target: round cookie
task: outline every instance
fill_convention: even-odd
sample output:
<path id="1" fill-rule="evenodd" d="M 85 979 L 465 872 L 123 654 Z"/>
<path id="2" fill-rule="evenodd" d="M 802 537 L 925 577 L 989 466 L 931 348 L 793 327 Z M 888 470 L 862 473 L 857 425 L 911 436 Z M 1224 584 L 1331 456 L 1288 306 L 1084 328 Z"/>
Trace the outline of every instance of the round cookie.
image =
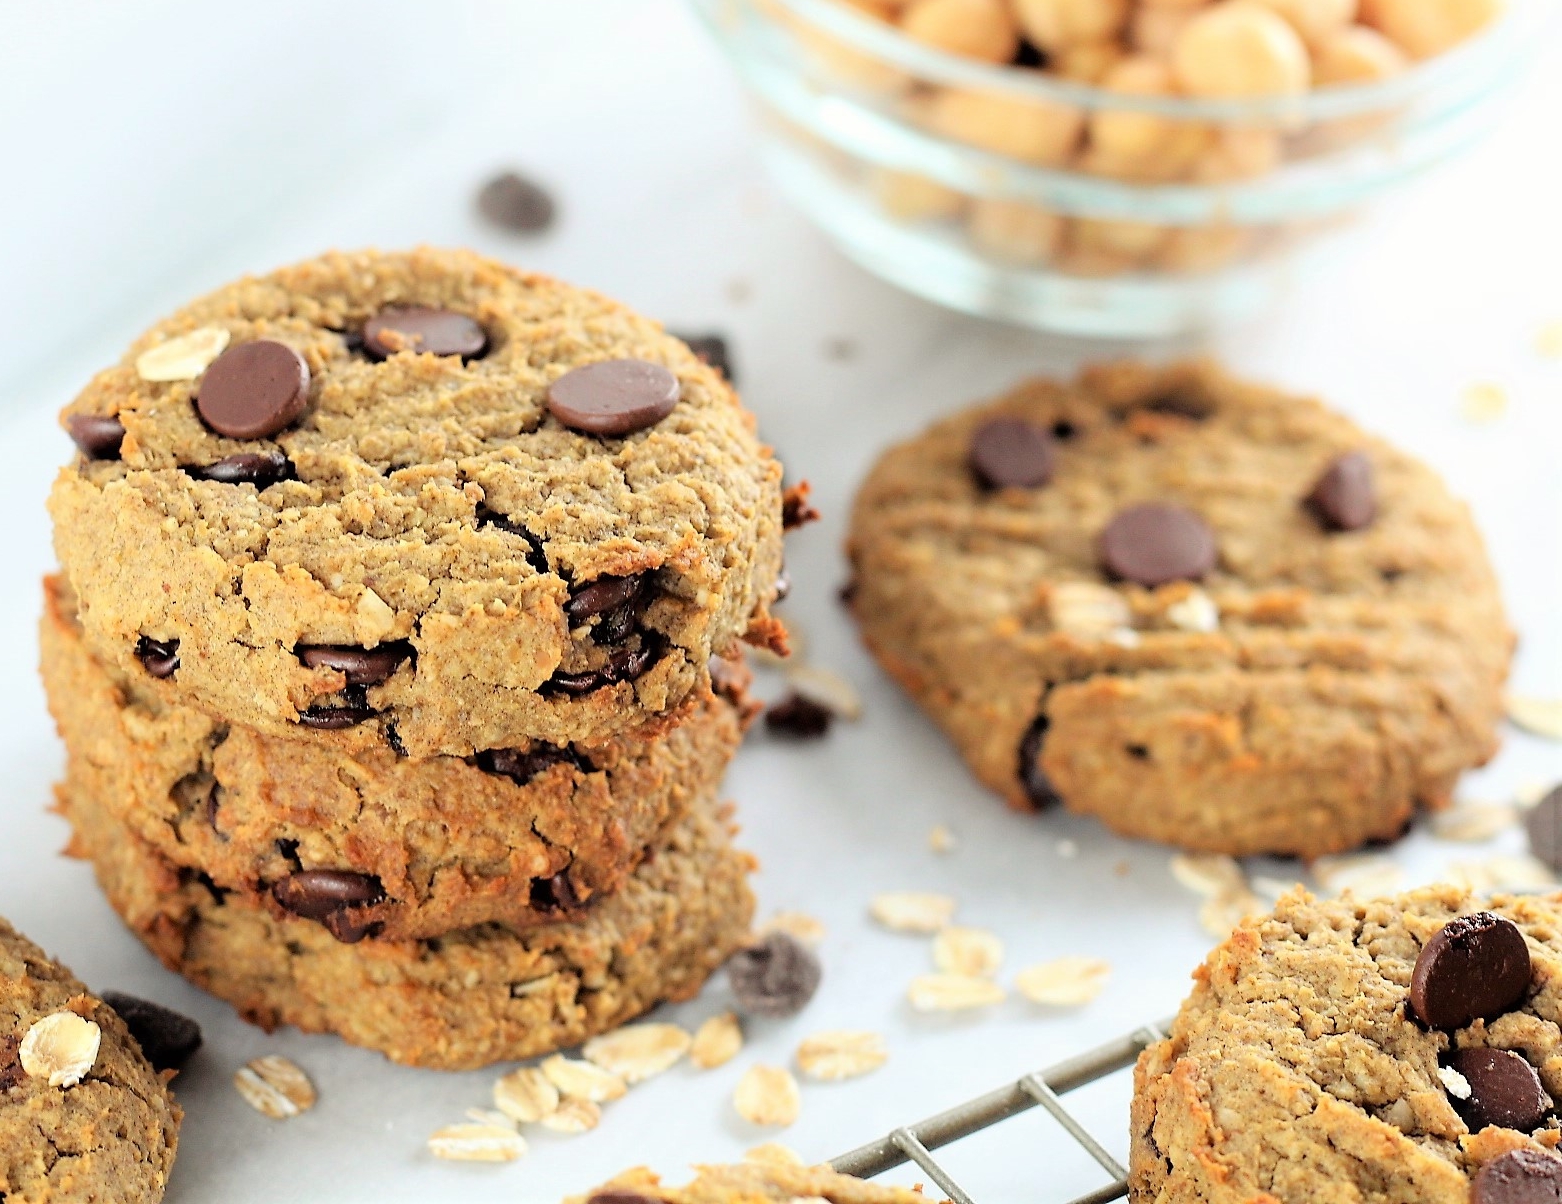
<path id="1" fill-rule="evenodd" d="M 910 1189 L 872 1183 L 834 1172 L 827 1166 L 800 1166 L 776 1160 L 755 1161 L 734 1165 L 700 1165 L 692 1181 L 676 1187 L 663 1184 L 658 1176 L 647 1168 L 637 1168 L 621 1174 L 586 1196 L 569 1198 L 564 1204 L 772 1204 L 795 1204 L 799 1201 L 823 1201 L 827 1204 L 930 1204 L 930 1197 Z"/>
<path id="2" fill-rule="evenodd" d="M 174 1159 L 182 1113 L 166 1087 L 171 1074 L 154 1071 L 120 1017 L 66 970 L 0 918 L 0 1197 L 13 1204 L 83 1204 L 110 1200 L 124 1204 L 154 1204 L 162 1199 Z"/>
<path id="3" fill-rule="evenodd" d="M 404 758 L 385 747 L 342 748 L 335 733 L 280 737 L 219 723 L 195 708 L 166 702 L 139 673 L 125 677 L 99 664 L 85 647 L 64 583 L 50 578 L 41 630 L 42 672 L 50 707 L 68 750 L 67 777 L 174 865 L 203 874 L 214 886 L 246 895 L 278 916 L 304 914 L 344 941 L 433 937 L 452 929 L 493 921 L 515 928 L 565 919 L 624 883 L 664 825 L 696 799 L 714 794 L 754 709 L 743 690 L 748 673 L 739 661 L 721 675 L 723 691 L 686 704 L 687 718 L 653 741 L 617 738 L 602 745 L 486 751 L 471 758 Z"/>
<path id="4" fill-rule="evenodd" d="M 769 613 L 782 561 L 781 471 L 728 384 L 678 340 L 610 300 L 464 252 L 424 249 L 402 254 L 334 254 L 225 287 L 159 323 L 89 384 L 62 417 L 83 451 L 57 478 L 50 500 L 57 551 L 95 654 L 122 674 L 141 673 L 167 696 L 270 734 L 337 729 L 359 747 L 388 743 L 417 756 L 510 747 L 530 741 L 595 743 L 665 723 L 706 684 L 709 658 L 741 639 L 781 646 L 785 635 Z"/>
<path id="5" fill-rule="evenodd" d="M 311 1032 L 330 1032 L 406 1064 L 442 1069 L 470 1069 L 574 1046 L 665 1001 L 689 999 L 747 935 L 754 904 L 746 880 L 754 861 L 730 844 L 728 807 L 701 798 L 659 837 L 650 854 L 616 893 L 601 897 L 571 921 L 513 931 L 495 923 L 457 929 L 427 940 L 339 942 L 318 922 L 276 915 L 244 898 L 207 885 L 198 874 L 175 866 L 137 837 L 102 805 L 68 781 L 57 789 L 59 806 L 75 832 L 68 852 L 92 860 L 100 884 L 125 922 L 164 964 L 235 1007 L 245 1018 L 269 1030 L 286 1023 Z"/>
<path id="6" fill-rule="evenodd" d="M 1281 899 L 1272 915 L 1244 921 L 1194 975 L 1195 986 L 1166 1039 L 1146 1049 L 1136 1066 L 1132 1110 L 1129 1198 L 1139 1204 L 1316 1204 L 1339 1201 L 1415 1204 L 1511 1204 L 1559 1197 L 1562 1169 L 1555 1102 L 1562 1094 L 1562 897 L 1496 897 L 1486 904 L 1458 888 L 1440 885 L 1389 899 L 1319 901 L 1299 889 Z M 1515 1181 L 1545 1185 L 1551 1194 L 1513 1194 Z"/>
<path id="7" fill-rule="evenodd" d="M 1022 810 L 1061 801 L 1125 834 L 1207 851 L 1315 856 L 1398 835 L 1418 806 L 1445 807 L 1460 773 L 1495 752 L 1503 686 L 1513 642 L 1483 545 L 1468 512 L 1429 469 L 1314 401 L 1235 381 L 1207 362 L 1159 368 L 1123 364 L 1086 371 L 1076 383 L 1027 382 L 994 403 L 950 418 L 880 458 L 858 495 L 851 524 L 852 608 L 875 656 L 947 732 L 979 778 Z M 1040 484 L 1024 482 L 1025 465 L 985 456 L 978 434 L 994 421 L 1023 421 L 1044 434 L 1052 465 Z M 1020 483 L 993 485 L 990 474 L 1019 474 Z"/>

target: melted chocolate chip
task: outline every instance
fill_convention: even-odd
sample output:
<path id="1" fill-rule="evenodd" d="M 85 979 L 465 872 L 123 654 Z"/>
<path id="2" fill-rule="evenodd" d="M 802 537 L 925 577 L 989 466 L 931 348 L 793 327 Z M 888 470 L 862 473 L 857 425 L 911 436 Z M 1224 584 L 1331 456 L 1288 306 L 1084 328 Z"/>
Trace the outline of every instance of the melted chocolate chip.
<path id="1" fill-rule="evenodd" d="M 634 680 L 644 673 L 659 656 L 664 646 L 664 639 L 657 632 L 643 632 L 640 646 L 634 649 L 620 648 L 614 650 L 602 670 L 574 673 L 556 672 L 542 687 L 542 693 L 560 693 L 572 696 L 585 695 L 605 686 Z"/>
<path id="2" fill-rule="evenodd" d="M 467 361 L 481 356 L 488 350 L 488 337 L 481 325 L 467 315 L 435 308 L 413 306 L 409 307 L 388 307 L 368 320 L 363 329 L 363 347 L 371 357 L 382 360 L 399 352 L 460 357 Z"/>
<path id="3" fill-rule="evenodd" d="M 1543 1087 L 1534 1068 L 1519 1054 L 1506 1050 L 1487 1048 L 1473 1048 L 1453 1051 L 1447 1064 L 1468 1082 L 1471 1092 L 1468 1099 L 1453 1098 L 1454 1105 L 1473 1133 L 1491 1124 L 1527 1133 L 1538 1127 L 1552 1109 L 1554 1103 Z"/>
<path id="4" fill-rule="evenodd" d="M 786 1018 L 798 1014 L 814 996 L 822 978 L 822 968 L 816 955 L 794 937 L 782 932 L 770 932 L 757 943 L 733 954 L 726 964 L 728 978 L 738 1009 L 749 1015 L 770 1018 Z"/>
<path id="5" fill-rule="evenodd" d="M 1344 454 L 1333 460 L 1318 479 L 1303 502 L 1321 525 L 1332 531 L 1354 531 L 1368 526 L 1376 518 L 1377 508 L 1372 463 L 1366 454 L 1358 451 Z"/>
<path id="6" fill-rule="evenodd" d="M 200 466 L 184 466 L 184 471 L 193 478 L 231 484 L 253 484 L 258 489 L 263 489 L 281 480 L 293 479 L 295 473 L 294 466 L 284 453 L 276 449 L 262 452 L 246 452 L 234 454 L 208 465 Z"/>
<path id="7" fill-rule="evenodd" d="M 550 913 L 570 910 L 579 907 L 580 901 L 566 869 L 548 878 L 534 879 L 530 889 L 530 905 L 534 910 Z"/>
<path id="8" fill-rule="evenodd" d="M 646 574 L 639 573 L 623 577 L 611 576 L 601 577 L 577 590 L 565 605 L 565 612 L 572 626 L 577 626 L 594 616 L 619 608 L 638 599 L 646 584 Z"/>
<path id="9" fill-rule="evenodd" d="M 93 460 L 116 460 L 120 458 L 122 441 L 125 435 L 125 428 L 117 417 L 83 414 L 69 416 L 66 423 L 69 436 L 84 455 Z"/>
<path id="10" fill-rule="evenodd" d="M 1052 438 L 1047 431 L 1022 419 L 1006 417 L 992 419 L 982 424 L 972 436 L 968 453 L 968 464 L 977 481 L 986 489 L 1035 488 L 1045 485 L 1055 472 L 1056 458 Z"/>
<path id="11" fill-rule="evenodd" d="M 0 1092 L 7 1091 L 23 1082 L 28 1076 L 19 1059 L 20 1038 L 14 1035 L 6 1035 L 0 1038 Z"/>
<path id="12" fill-rule="evenodd" d="M 547 390 L 547 408 L 558 421 L 570 429 L 594 435 L 623 436 L 648 428 L 672 413 L 680 397 L 681 387 L 677 377 L 663 365 L 636 359 L 618 359 L 593 363 L 571 370 L 553 382 Z"/>
<path id="13" fill-rule="evenodd" d="M 821 518 L 820 512 L 809 503 L 811 484 L 805 480 L 785 489 L 783 493 L 783 507 L 782 512 L 783 530 L 791 531 L 802 527 Z"/>
<path id="14" fill-rule="evenodd" d="M 331 914 L 348 908 L 369 906 L 384 900 L 383 887 L 376 876 L 349 870 L 311 869 L 296 872 L 274 884 L 272 893 L 278 904 L 288 911 L 304 918 L 321 921 Z"/>
<path id="15" fill-rule="evenodd" d="M 772 705 L 765 711 L 765 723 L 768 731 L 776 735 L 804 739 L 823 737 L 828 732 L 834 717 L 833 712 L 816 702 L 796 693 L 792 693 Z"/>
<path id="16" fill-rule="evenodd" d="M 339 730 L 366 722 L 376 717 L 378 713 L 368 703 L 364 693 L 364 687 L 350 685 L 342 692 L 348 701 L 344 703 L 312 706 L 299 715 L 299 724 L 318 730 Z"/>
<path id="17" fill-rule="evenodd" d="M 237 439 L 268 438 L 299 419 L 307 406 L 311 372 L 300 353 L 285 344 L 271 340 L 258 340 L 229 347 L 210 364 L 201 380 L 196 400 L 197 410 L 207 426 L 218 433 Z"/>
<path id="18" fill-rule="evenodd" d="M 1454 919 L 1428 941 L 1417 958 L 1410 987 L 1410 1004 L 1416 1016 L 1430 1028 L 1451 1030 L 1463 1027 L 1477 1019 L 1494 1017 L 1514 1007 L 1528 992 L 1531 974 L 1530 955 L 1523 934 L 1513 922 L 1489 912 L 1480 912 Z"/>
<path id="19" fill-rule="evenodd" d="M 549 567 L 541 540 L 518 522 L 484 505 L 479 505 L 475 513 L 479 525 L 492 525 L 507 533 L 518 536 L 527 542 L 529 549 L 526 558 L 529 564 L 539 573 L 549 573 Z"/>
<path id="20" fill-rule="evenodd" d="M 513 171 L 506 171 L 490 179 L 480 190 L 477 197 L 477 209 L 490 222 L 513 233 L 538 234 L 550 228 L 557 213 L 553 196 L 539 185 Z"/>
<path id="21" fill-rule="evenodd" d="M 1104 568 L 1112 577 L 1153 588 L 1180 580 L 1199 581 L 1213 569 L 1218 556 L 1215 535 L 1201 516 L 1181 506 L 1159 503 L 1140 503 L 1120 511 L 1103 530 L 1098 541 L 1098 554 Z"/>
<path id="22" fill-rule="evenodd" d="M 1060 803 L 1061 799 L 1041 766 L 1041 755 L 1051 720 L 1044 714 L 1035 719 L 1020 742 L 1018 761 L 1018 775 L 1027 798 L 1038 810 Z"/>
<path id="23" fill-rule="evenodd" d="M 301 645 L 294 650 L 296 654 L 307 667 L 335 669 L 345 674 L 347 686 L 370 686 L 382 683 L 390 677 L 402 663 L 413 655 L 412 645 L 403 640 L 379 645 L 372 649 L 345 646 Z"/>
<path id="24" fill-rule="evenodd" d="M 1513 1149 L 1482 1165 L 1472 1181 L 1470 1204 L 1562 1204 L 1562 1158 L 1531 1147 Z"/>
<path id="25" fill-rule="evenodd" d="M 156 678 L 163 679 L 172 676 L 179 666 L 179 640 L 158 641 L 143 635 L 139 637 L 133 653 L 141 662 L 149 674 Z"/>
<path id="26" fill-rule="evenodd" d="M 1529 812 L 1525 818 L 1525 825 L 1532 854 L 1553 869 L 1562 869 L 1562 784 L 1550 789 Z"/>
<path id="27" fill-rule="evenodd" d="M 357 908 L 349 908 L 327 914 L 319 922 L 341 944 L 355 944 L 367 937 L 377 936 L 384 928 L 383 922 L 374 920 Z"/>
<path id="28" fill-rule="evenodd" d="M 581 764 L 579 760 L 571 750 L 548 744 L 540 744 L 529 750 L 503 749 L 484 750 L 475 756 L 476 764 L 485 772 L 509 778 L 518 785 L 525 785 L 538 775 L 554 765 L 562 763 Z"/>
<path id="29" fill-rule="evenodd" d="M 202 1044 L 202 1031 L 196 1021 L 166 1007 L 125 993 L 111 991 L 103 993 L 102 1000 L 120 1016 L 152 1066 L 159 1071 L 180 1069 Z"/>
<path id="30" fill-rule="evenodd" d="M 674 337 L 681 339 L 699 359 L 719 372 L 730 383 L 736 383 L 736 376 L 726 338 L 717 334 L 707 334 L 703 335 L 679 333 L 674 333 Z"/>

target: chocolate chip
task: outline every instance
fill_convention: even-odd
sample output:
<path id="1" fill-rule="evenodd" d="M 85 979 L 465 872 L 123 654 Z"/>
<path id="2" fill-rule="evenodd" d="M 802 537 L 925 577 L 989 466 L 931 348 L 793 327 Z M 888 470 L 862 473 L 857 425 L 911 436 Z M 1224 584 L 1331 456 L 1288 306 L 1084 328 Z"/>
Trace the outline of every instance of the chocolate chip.
<path id="1" fill-rule="evenodd" d="M 119 460 L 125 429 L 118 418 L 98 415 L 77 414 L 69 417 L 66 423 L 69 436 L 84 455 L 93 460 Z"/>
<path id="2" fill-rule="evenodd" d="M 610 655 L 606 665 L 600 670 L 575 673 L 556 672 L 542 687 L 542 692 L 579 696 L 590 693 L 605 686 L 634 680 L 642 674 L 660 654 L 664 645 L 662 637 L 654 632 L 644 632 L 638 649 L 618 648 Z"/>
<path id="3" fill-rule="evenodd" d="M 697 358 L 718 371 L 730 383 L 736 383 L 736 376 L 726 339 L 722 335 L 713 334 L 701 335 L 674 333 L 674 337 L 678 338 L 686 344 Z"/>
<path id="4" fill-rule="evenodd" d="M 488 773 L 508 777 L 518 785 L 525 785 L 535 777 L 555 764 L 579 762 L 571 750 L 547 744 L 540 744 L 529 750 L 503 749 L 485 750 L 477 753 L 475 759 L 479 768 Z"/>
<path id="5" fill-rule="evenodd" d="M 1103 530 L 1098 541 L 1098 555 L 1106 571 L 1113 577 L 1152 588 L 1179 580 L 1200 580 L 1214 568 L 1218 554 L 1214 534 L 1201 516 L 1181 506 L 1161 503 L 1140 503 L 1120 511 Z"/>
<path id="6" fill-rule="evenodd" d="M 1532 855 L 1554 869 L 1562 869 L 1562 783 L 1544 795 L 1525 817 L 1525 825 Z"/>
<path id="7" fill-rule="evenodd" d="M 484 505 L 479 505 L 476 510 L 476 519 L 480 525 L 492 525 L 507 533 L 520 537 L 528 543 L 527 561 L 538 574 L 550 572 L 542 541 L 519 522 Z"/>
<path id="8" fill-rule="evenodd" d="M 103 994 L 102 1001 L 115 1011 L 125 1023 L 146 1057 L 156 1070 L 178 1070 L 203 1043 L 200 1025 L 192 1019 L 163 1006 L 125 993 L 110 991 Z"/>
<path id="9" fill-rule="evenodd" d="M 1047 484 L 1055 471 L 1056 457 L 1052 438 L 1046 430 L 1019 418 L 996 418 L 983 423 L 972 437 L 968 454 L 969 467 L 980 484 L 986 489 L 1035 488 Z"/>
<path id="10" fill-rule="evenodd" d="M 326 914 L 319 922 L 341 944 L 355 944 L 367 937 L 377 936 L 384 928 L 383 922 L 374 920 L 360 909 L 350 908 Z"/>
<path id="11" fill-rule="evenodd" d="M 236 453 L 214 463 L 202 466 L 185 466 L 184 471 L 193 478 L 233 484 L 251 483 L 261 490 L 278 481 L 294 478 L 294 466 L 280 450 L 268 450 L 263 452 Z"/>
<path id="12" fill-rule="evenodd" d="M 580 903 L 567 869 L 547 878 L 534 879 L 530 888 L 530 904 L 534 910 L 550 913 L 570 910 L 578 907 Z"/>
<path id="13" fill-rule="evenodd" d="M 1553 1101 L 1543 1087 L 1534 1068 L 1520 1055 L 1506 1050 L 1487 1048 L 1472 1048 L 1453 1051 L 1447 1064 L 1470 1084 L 1469 1099 L 1451 1101 L 1473 1133 L 1491 1125 L 1528 1132 L 1538 1127 L 1552 1109 Z"/>
<path id="14" fill-rule="evenodd" d="M 1207 401 L 1190 395 L 1177 393 L 1169 393 L 1158 396 L 1137 408 L 1156 413 L 1177 417 L 1196 422 L 1203 422 L 1213 415 L 1213 408 Z"/>
<path id="15" fill-rule="evenodd" d="M 1074 439 L 1079 433 L 1079 429 L 1075 423 L 1065 419 L 1061 419 L 1054 422 L 1051 427 L 1051 433 L 1054 439 L 1060 441 L 1068 441 Z"/>
<path id="16" fill-rule="evenodd" d="M 770 1018 L 787 1018 L 800 1012 L 813 997 L 821 981 L 822 968 L 815 954 L 795 938 L 783 932 L 771 932 L 755 944 L 733 954 L 726 964 L 729 981 L 738 1009 L 749 1015 Z"/>
<path id="17" fill-rule="evenodd" d="M 1513 1149 L 1482 1165 L 1473 1180 L 1469 1204 L 1562 1204 L 1562 1159 L 1531 1147 Z"/>
<path id="18" fill-rule="evenodd" d="M 158 641 L 143 635 L 139 637 L 133 653 L 153 677 L 161 679 L 170 677 L 179 667 L 179 640 Z"/>
<path id="19" fill-rule="evenodd" d="M 1335 458 L 1315 483 L 1303 502 L 1325 529 L 1336 531 L 1354 531 L 1368 526 L 1376 517 L 1377 505 L 1371 461 L 1364 452 L 1350 452 Z"/>
<path id="20" fill-rule="evenodd" d="M 349 908 L 367 906 L 383 901 L 385 892 L 377 876 L 347 870 L 311 869 L 298 871 L 275 883 L 272 888 L 273 897 L 285 910 L 304 918 L 320 921 L 333 913 Z"/>
<path id="21" fill-rule="evenodd" d="M 359 647 L 314 645 L 300 646 L 295 649 L 296 654 L 307 667 L 333 669 L 345 673 L 347 685 L 368 686 L 380 684 L 389 678 L 401 664 L 413 655 L 412 645 L 404 641 L 394 641 L 369 649 Z"/>
<path id="22" fill-rule="evenodd" d="M 640 573 L 627 576 L 604 576 L 582 587 L 574 593 L 563 608 L 572 626 L 577 626 L 594 616 L 621 606 L 638 598 L 646 583 L 646 574 Z"/>
<path id="23" fill-rule="evenodd" d="M 587 1204 L 662 1204 L 662 1200 L 644 1195 L 638 1192 L 621 1189 L 613 1189 L 594 1193 L 587 1199 Z"/>
<path id="24" fill-rule="evenodd" d="M 625 435 L 650 427 L 672 412 L 679 399 L 681 388 L 677 376 L 661 365 L 638 359 L 616 359 L 589 364 L 564 374 L 550 385 L 547 392 L 548 411 L 565 426 L 584 433 L 612 436 Z"/>
<path id="25" fill-rule="evenodd" d="M 0 1092 L 7 1091 L 23 1082 L 28 1076 L 19 1059 L 20 1038 L 15 1035 L 6 1035 L 0 1038 Z"/>
<path id="26" fill-rule="evenodd" d="M 481 357 L 488 349 L 488 337 L 481 325 L 467 315 L 440 309 L 415 307 L 388 307 L 370 319 L 364 326 L 363 339 L 366 352 L 375 359 L 383 359 L 402 351 L 440 356 L 458 356 L 465 360 Z"/>
<path id="27" fill-rule="evenodd" d="M 296 421 L 307 407 L 310 373 L 304 358 L 290 346 L 271 340 L 259 340 L 232 346 L 216 358 L 206 370 L 199 387 L 196 403 L 200 416 L 210 428 L 220 434 L 239 439 L 267 438 Z"/>
<path id="28" fill-rule="evenodd" d="M 829 709 L 796 693 L 791 693 L 768 708 L 765 714 L 766 729 L 776 735 L 805 739 L 822 737 L 829 731 L 834 715 Z"/>
<path id="29" fill-rule="evenodd" d="M 1041 755 L 1051 720 L 1044 714 L 1037 717 L 1027 730 L 1020 744 L 1018 760 L 1018 775 L 1027 797 L 1034 807 L 1041 809 L 1060 803 L 1061 799 L 1041 766 Z"/>
<path id="30" fill-rule="evenodd" d="M 547 230 L 553 223 L 556 213 L 556 205 L 551 195 L 539 185 L 512 171 L 506 171 L 492 178 L 482 186 L 477 196 L 477 207 L 484 217 L 496 225 L 515 233 L 534 234 Z"/>
<path id="31" fill-rule="evenodd" d="M 1479 912 L 1452 920 L 1424 945 L 1415 963 L 1410 990 L 1410 1004 L 1416 1016 L 1431 1029 L 1459 1029 L 1479 1018 L 1491 1018 L 1509 1010 L 1523 998 L 1529 987 L 1531 971 L 1530 956 L 1524 936 L 1515 924 L 1490 912 Z"/>
<path id="32" fill-rule="evenodd" d="M 812 487 L 806 480 L 784 489 L 783 494 L 783 507 L 782 512 L 783 530 L 791 531 L 802 527 L 821 518 L 820 512 L 809 503 L 809 495 Z"/>
<path id="33" fill-rule="evenodd" d="M 358 725 L 375 718 L 378 713 L 366 703 L 348 703 L 348 704 L 312 706 L 299 715 L 299 724 L 317 730 L 339 730 Z"/>

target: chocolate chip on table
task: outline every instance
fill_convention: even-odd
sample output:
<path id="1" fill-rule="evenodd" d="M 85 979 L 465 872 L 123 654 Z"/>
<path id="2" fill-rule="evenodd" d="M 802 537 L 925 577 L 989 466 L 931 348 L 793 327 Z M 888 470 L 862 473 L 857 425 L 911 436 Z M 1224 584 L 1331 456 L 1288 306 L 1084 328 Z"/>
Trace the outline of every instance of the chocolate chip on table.
<path id="1" fill-rule="evenodd" d="M 119 418 L 114 417 L 76 413 L 67 419 L 67 429 L 70 437 L 80 451 L 91 460 L 119 460 L 125 429 Z"/>
<path id="2" fill-rule="evenodd" d="M 548 913 L 571 910 L 580 906 L 580 900 L 566 869 L 547 878 L 533 879 L 530 890 L 530 903 L 534 910 Z"/>
<path id="3" fill-rule="evenodd" d="M 785 932 L 770 932 L 756 943 L 733 954 L 726 963 L 727 975 L 738 1009 L 748 1015 L 779 1019 L 794 1016 L 802 1010 L 816 993 L 822 977 L 822 969 L 817 956 L 797 939 Z"/>
<path id="4" fill-rule="evenodd" d="M 364 349 L 372 357 L 380 360 L 402 351 L 440 356 L 460 356 L 464 361 L 481 357 L 488 348 L 488 336 L 482 326 L 469 316 L 451 311 L 426 307 L 388 307 L 367 321 L 363 330 Z"/>
<path id="5" fill-rule="evenodd" d="M 777 735 L 805 739 L 822 737 L 827 733 L 834 718 L 833 712 L 823 705 L 794 692 L 769 707 L 765 713 L 766 730 Z"/>
<path id="6" fill-rule="evenodd" d="M 550 193 L 534 182 L 513 171 L 505 171 L 489 179 L 477 194 L 477 207 L 482 216 L 497 226 L 516 233 L 539 234 L 552 226 L 556 215 L 556 205 Z"/>
<path id="7" fill-rule="evenodd" d="M 1448 1065 L 1469 1083 L 1470 1098 L 1452 1100 L 1472 1133 L 1491 1125 L 1528 1132 L 1539 1126 L 1553 1108 L 1553 1101 L 1543 1087 L 1533 1066 L 1519 1054 L 1506 1050 L 1490 1048 L 1470 1048 L 1455 1051 L 1449 1055 Z"/>
<path id="8" fill-rule="evenodd" d="M 618 359 L 596 362 L 572 370 L 555 380 L 546 391 L 549 412 L 566 427 L 583 433 L 611 436 L 626 435 L 650 427 L 671 413 L 680 398 L 681 387 L 677 377 L 664 366 L 639 359 Z"/>
<path id="9" fill-rule="evenodd" d="M 1056 458 L 1053 439 L 1046 430 L 1022 419 L 1014 418 L 995 418 L 984 423 L 973 433 L 968 452 L 969 467 L 980 484 L 986 489 L 1036 488 L 1046 484 L 1055 472 Z"/>
<path id="10" fill-rule="evenodd" d="M 1366 453 L 1357 451 L 1340 455 L 1333 460 L 1317 480 L 1304 500 L 1306 506 L 1325 529 L 1333 531 L 1353 531 L 1369 526 L 1377 515 L 1377 505 L 1372 464 Z"/>
<path id="11" fill-rule="evenodd" d="M 1061 799 L 1041 766 L 1041 755 L 1047 732 L 1050 726 L 1050 719 L 1045 715 L 1040 715 L 1028 728 L 1020 744 L 1018 770 L 1020 781 L 1028 799 L 1038 810 L 1061 803 Z"/>
<path id="12" fill-rule="evenodd" d="M 282 451 L 273 449 L 268 451 L 236 453 L 214 463 L 202 466 L 187 466 L 183 469 L 190 477 L 230 484 L 252 483 L 261 490 L 278 481 L 294 478 L 294 466 Z"/>
<path id="13" fill-rule="evenodd" d="M 639 573 L 626 576 L 606 576 L 599 578 L 575 591 L 564 608 L 570 623 L 577 626 L 592 617 L 621 607 L 639 598 L 646 584 L 646 574 Z"/>
<path id="14" fill-rule="evenodd" d="M 556 764 L 580 762 L 571 750 L 552 745 L 540 744 L 529 750 L 505 749 L 485 750 L 477 753 L 475 759 L 479 768 L 488 773 L 508 777 L 518 785 L 525 785 L 534 777 Z"/>
<path id="15" fill-rule="evenodd" d="M 218 433 L 236 439 L 267 438 L 295 422 L 307 407 L 310 376 L 308 365 L 295 349 L 274 340 L 258 340 L 231 346 L 209 365 L 200 383 L 196 401 L 197 410 L 207 426 Z"/>
<path id="16" fill-rule="evenodd" d="M 1214 568 L 1218 556 L 1214 534 L 1202 517 L 1185 507 L 1163 503 L 1140 503 L 1121 510 L 1109 523 L 1098 538 L 1098 556 L 1109 576 L 1154 588 L 1171 582 L 1200 580 Z"/>
<path id="17" fill-rule="evenodd" d="M 179 640 L 158 641 L 143 635 L 139 637 L 133 653 L 154 678 L 169 678 L 179 667 Z"/>
<path id="18" fill-rule="evenodd" d="M 1492 1018 L 1513 1008 L 1528 992 L 1531 974 L 1530 956 L 1524 936 L 1515 924 L 1490 912 L 1479 912 L 1452 920 L 1424 945 L 1415 963 L 1410 990 L 1410 1004 L 1416 1016 L 1431 1029 L 1459 1029 L 1479 1018 Z"/>
<path id="19" fill-rule="evenodd" d="M 1525 825 L 1532 854 L 1538 859 L 1554 869 L 1562 869 L 1562 783 L 1546 793 L 1525 817 Z"/>
<path id="20" fill-rule="evenodd" d="M 723 336 L 715 334 L 700 335 L 669 332 L 686 344 L 696 357 L 719 372 L 730 383 L 736 383 L 736 376 L 727 342 Z"/>
<path id="21" fill-rule="evenodd" d="M 806 481 L 801 481 L 783 490 L 783 506 L 782 510 L 783 530 L 791 531 L 802 527 L 821 518 L 820 512 L 810 504 L 811 484 Z"/>
<path id="22" fill-rule="evenodd" d="M 1483 1164 L 1473 1179 L 1469 1204 L 1562 1204 L 1562 1158 L 1531 1147 L 1524 1147 L 1509 1151 Z"/>
<path id="23" fill-rule="evenodd" d="M 182 1067 L 202 1044 L 202 1031 L 196 1021 L 166 1007 L 125 993 L 110 991 L 102 994 L 103 1002 L 116 1012 L 125 1023 L 144 1054 L 156 1070 L 176 1070 Z"/>
<path id="24" fill-rule="evenodd" d="M 368 686 L 380 684 L 389 678 L 401 664 L 413 655 L 412 645 L 404 641 L 393 641 L 370 649 L 359 647 L 319 645 L 301 645 L 294 650 L 301 661 L 310 668 L 324 668 L 337 670 L 345 674 L 347 685 Z"/>

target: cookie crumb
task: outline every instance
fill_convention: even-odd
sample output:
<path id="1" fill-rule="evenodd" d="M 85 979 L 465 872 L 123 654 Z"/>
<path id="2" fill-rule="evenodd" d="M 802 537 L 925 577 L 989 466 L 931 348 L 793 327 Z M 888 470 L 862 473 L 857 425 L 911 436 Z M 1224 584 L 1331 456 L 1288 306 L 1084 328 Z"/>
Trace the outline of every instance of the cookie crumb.
<path id="1" fill-rule="evenodd" d="M 1169 605 L 1165 612 L 1166 620 L 1179 630 L 1191 633 L 1207 634 L 1217 631 L 1220 625 L 1220 612 L 1214 601 L 1203 590 L 1193 589 L 1188 594 Z"/>

